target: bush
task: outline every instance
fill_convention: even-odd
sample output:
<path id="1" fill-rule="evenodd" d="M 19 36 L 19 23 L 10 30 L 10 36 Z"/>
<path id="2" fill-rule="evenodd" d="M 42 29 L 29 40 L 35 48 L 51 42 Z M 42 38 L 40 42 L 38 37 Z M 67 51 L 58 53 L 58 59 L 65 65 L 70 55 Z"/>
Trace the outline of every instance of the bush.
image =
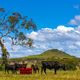
<path id="1" fill-rule="evenodd" d="M 66 66 L 66 70 L 76 70 L 77 68 L 76 67 L 78 63 L 77 59 L 71 58 L 73 59 L 62 59 L 62 61 L 65 65 Z"/>
<path id="2" fill-rule="evenodd" d="M 78 63 L 78 60 L 75 58 L 61 58 L 63 59 L 58 58 L 54 58 L 52 59 L 53 58 L 47 60 L 57 61 L 63 64 L 65 64 L 66 70 L 76 70 L 77 68 L 76 67 Z"/>

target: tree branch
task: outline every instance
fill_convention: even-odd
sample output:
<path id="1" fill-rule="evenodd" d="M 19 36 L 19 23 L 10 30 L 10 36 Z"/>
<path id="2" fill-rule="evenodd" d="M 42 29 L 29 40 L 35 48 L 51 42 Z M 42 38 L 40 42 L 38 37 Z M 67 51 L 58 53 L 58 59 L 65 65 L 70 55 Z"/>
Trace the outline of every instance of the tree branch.
<path id="1" fill-rule="evenodd" d="M 10 8 L 4 16 L 2 21 L 3 23 L 6 17 L 9 13 L 11 9 Z"/>
<path id="2" fill-rule="evenodd" d="M 5 33 L 2 37 L 2 38 L 8 35 L 12 30 L 7 30 L 9 31 Z"/>

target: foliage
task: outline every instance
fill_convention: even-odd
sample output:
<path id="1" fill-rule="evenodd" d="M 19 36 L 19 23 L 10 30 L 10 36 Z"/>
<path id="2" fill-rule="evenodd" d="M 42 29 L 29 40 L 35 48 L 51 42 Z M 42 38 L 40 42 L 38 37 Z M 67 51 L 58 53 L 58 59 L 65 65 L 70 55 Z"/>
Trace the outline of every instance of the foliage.
<path id="1" fill-rule="evenodd" d="M 78 63 L 78 60 L 75 58 L 70 59 L 66 58 L 68 59 L 63 59 L 62 61 L 65 65 L 67 70 L 73 70 L 78 69 L 76 67 Z"/>
<path id="2" fill-rule="evenodd" d="M 36 30 L 36 25 L 33 21 L 32 19 L 28 19 L 27 17 L 22 15 L 22 14 L 18 12 L 14 12 L 10 13 L 10 11 L 6 11 L 4 8 L 0 8 L 0 44 L 2 52 L 2 55 L 3 63 L 6 62 L 7 62 L 7 60 L 9 52 L 8 53 L 6 46 L 4 49 L 5 44 L 4 46 L 4 42 L 6 42 L 6 39 L 4 38 L 10 38 L 11 39 L 11 43 L 12 47 L 14 45 L 21 45 L 21 46 L 25 45 L 25 46 L 29 45 L 31 48 L 32 44 L 32 40 L 31 42 L 28 42 L 28 37 L 26 37 L 27 30 L 32 29 Z"/>

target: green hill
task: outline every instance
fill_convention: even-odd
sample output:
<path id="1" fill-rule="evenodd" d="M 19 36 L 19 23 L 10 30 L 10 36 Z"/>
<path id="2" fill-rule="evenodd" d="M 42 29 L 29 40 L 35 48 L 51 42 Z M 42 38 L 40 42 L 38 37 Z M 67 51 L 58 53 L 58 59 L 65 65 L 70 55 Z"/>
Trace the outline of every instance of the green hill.
<path id="1" fill-rule="evenodd" d="M 57 49 L 50 49 L 52 50 L 48 50 L 40 54 L 36 55 L 32 55 L 25 57 L 17 58 L 13 58 L 10 60 L 15 60 L 19 61 L 24 60 L 32 60 L 39 59 L 44 60 L 48 60 L 61 59 L 77 59 L 77 58 L 66 53 Z"/>
<path id="2" fill-rule="evenodd" d="M 27 57 L 28 59 L 32 58 L 33 60 L 33 58 L 38 59 L 57 59 L 70 58 L 75 58 L 75 57 L 68 54 L 62 51 L 55 49 L 50 49 L 52 50 L 48 50 L 44 52 L 41 54 L 29 56 Z"/>

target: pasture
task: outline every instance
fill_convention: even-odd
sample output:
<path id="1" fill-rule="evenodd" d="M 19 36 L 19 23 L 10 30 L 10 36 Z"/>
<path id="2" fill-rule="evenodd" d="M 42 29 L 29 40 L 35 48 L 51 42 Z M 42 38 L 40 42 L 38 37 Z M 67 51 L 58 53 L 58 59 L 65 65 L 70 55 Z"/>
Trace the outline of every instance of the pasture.
<path id="1" fill-rule="evenodd" d="M 20 73 L 16 74 L 11 74 L 13 73 L 7 74 L 6 72 L 6 75 L 4 71 L 0 71 L 0 80 L 80 80 L 80 70 L 68 71 L 58 71 L 58 72 L 55 76 L 54 71 L 47 70 L 47 74 L 46 76 L 43 72 L 43 74 L 39 73 L 38 75 L 38 73 L 36 74 L 22 75 L 18 74 Z"/>

